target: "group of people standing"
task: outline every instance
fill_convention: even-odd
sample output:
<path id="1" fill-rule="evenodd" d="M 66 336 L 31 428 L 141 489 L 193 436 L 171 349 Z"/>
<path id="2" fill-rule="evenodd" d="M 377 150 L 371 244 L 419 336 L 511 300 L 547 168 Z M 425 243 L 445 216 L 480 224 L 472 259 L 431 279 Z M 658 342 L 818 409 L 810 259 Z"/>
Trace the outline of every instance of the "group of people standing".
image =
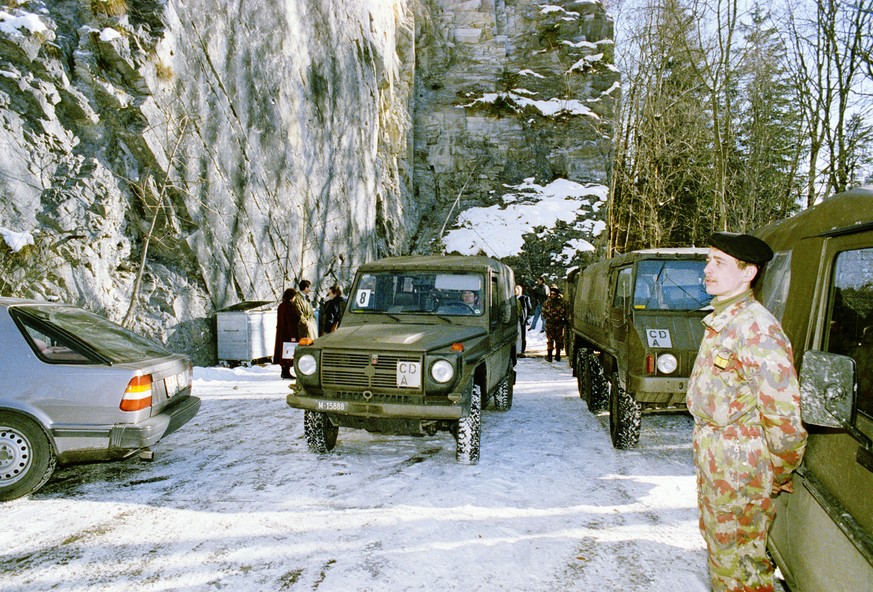
<path id="1" fill-rule="evenodd" d="M 312 285 L 309 280 L 301 280 L 298 284 L 298 289 L 288 288 L 283 292 L 282 301 L 277 308 L 277 328 L 274 349 L 273 362 L 281 366 L 281 378 L 292 379 L 293 355 L 296 345 L 304 339 L 314 340 L 318 336 L 335 331 L 338 327 L 345 308 L 345 300 L 342 294 L 342 288 L 336 283 L 329 288 L 329 297 L 322 304 L 317 314 L 311 294 Z"/>
<path id="2" fill-rule="evenodd" d="M 523 357 L 526 349 L 526 337 L 528 329 L 535 331 L 538 323 L 542 317 L 541 332 L 546 332 L 547 348 L 546 361 L 561 361 L 561 352 L 564 347 L 564 340 L 568 314 L 567 305 L 557 285 L 553 284 L 546 288 L 544 277 L 540 276 L 530 291 L 532 295 L 525 294 L 523 286 L 519 284 L 515 287 L 521 344 L 519 355 Z"/>

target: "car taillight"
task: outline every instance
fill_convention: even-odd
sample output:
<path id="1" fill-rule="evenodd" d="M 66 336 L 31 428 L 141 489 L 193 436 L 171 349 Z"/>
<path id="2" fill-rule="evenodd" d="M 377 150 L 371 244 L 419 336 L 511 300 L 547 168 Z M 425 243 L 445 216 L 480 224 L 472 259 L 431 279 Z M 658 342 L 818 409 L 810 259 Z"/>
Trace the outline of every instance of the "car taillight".
<path id="1" fill-rule="evenodd" d="M 143 376 L 135 376 L 129 382 L 120 404 L 121 411 L 138 411 L 152 406 L 152 382 L 151 375 L 145 375 Z"/>

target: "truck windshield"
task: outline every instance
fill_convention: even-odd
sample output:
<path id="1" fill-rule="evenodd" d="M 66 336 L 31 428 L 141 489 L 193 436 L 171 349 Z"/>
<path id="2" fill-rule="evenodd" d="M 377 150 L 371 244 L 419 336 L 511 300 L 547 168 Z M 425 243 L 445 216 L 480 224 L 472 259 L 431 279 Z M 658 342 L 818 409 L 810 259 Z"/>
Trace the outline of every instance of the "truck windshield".
<path id="1" fill-rule="evenodd" d="M 387 313 L 392 315 L 413 314 L 432 314 L 454 316 L 481 316 L 484 311 L 484 275 L 472 273 L 445 273 L 434 271 L 386 271 L 360 274 L 352 290 L 348 310 L 353 313 L 370 312 Z"/>
<path id="2" fill-rule="evenodd" d="M 638 310 L 669 310 L 684 311 L 697 310 L 708 306 L 712 298 L 704 289 L 703 271 L 707 261 L 702 260 L 644 260 L 639 262 L 637 266 L 634 294 L 634 308 Z"/>

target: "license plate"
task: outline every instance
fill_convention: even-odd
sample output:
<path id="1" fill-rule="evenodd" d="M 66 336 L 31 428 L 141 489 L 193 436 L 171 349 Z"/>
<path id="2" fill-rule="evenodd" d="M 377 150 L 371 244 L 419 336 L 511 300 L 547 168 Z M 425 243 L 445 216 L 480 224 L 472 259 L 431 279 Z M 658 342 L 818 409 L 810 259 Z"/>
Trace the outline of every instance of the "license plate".
<path id="1" fill-rule="evenodd" d="M 398 388 L 420 388 L 421 384 L 421 363 L 417 362 L 397 361 L 396 383 Z"/>
<path id="2" fill-rule="evenodd" d="M 167 376 L 164 380 L 167 396 L 168 398 L 174 396 L 178 392 L 180 388 L 179 379 L 178 375 Z"/>
<path id="3" fill-rule="evenodd" d="M 344 401 L 324 401 L 320 400 L 316 402 L 316 409 L 320 411 L 348 411 L 348 403 Z"/>

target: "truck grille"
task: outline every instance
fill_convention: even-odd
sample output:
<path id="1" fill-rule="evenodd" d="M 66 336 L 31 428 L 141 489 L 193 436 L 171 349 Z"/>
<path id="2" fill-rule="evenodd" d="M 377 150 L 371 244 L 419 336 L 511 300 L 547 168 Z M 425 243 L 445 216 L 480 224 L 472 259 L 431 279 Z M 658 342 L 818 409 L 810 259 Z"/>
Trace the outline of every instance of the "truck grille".
<path id="1" fill-rule="evenodd" d="M 389 391 L 397 393 L 422 393 L 422 388 L 397 388 L 397 366 L 399 362 L 422 363 L 419 356 L 332 351 L 323 350 L 321 357 L 321 378 L 322 386 L 327 389 L 352 389 Z M 372 363 L 374 356 L 378 356 L 375 364 Z"/>

